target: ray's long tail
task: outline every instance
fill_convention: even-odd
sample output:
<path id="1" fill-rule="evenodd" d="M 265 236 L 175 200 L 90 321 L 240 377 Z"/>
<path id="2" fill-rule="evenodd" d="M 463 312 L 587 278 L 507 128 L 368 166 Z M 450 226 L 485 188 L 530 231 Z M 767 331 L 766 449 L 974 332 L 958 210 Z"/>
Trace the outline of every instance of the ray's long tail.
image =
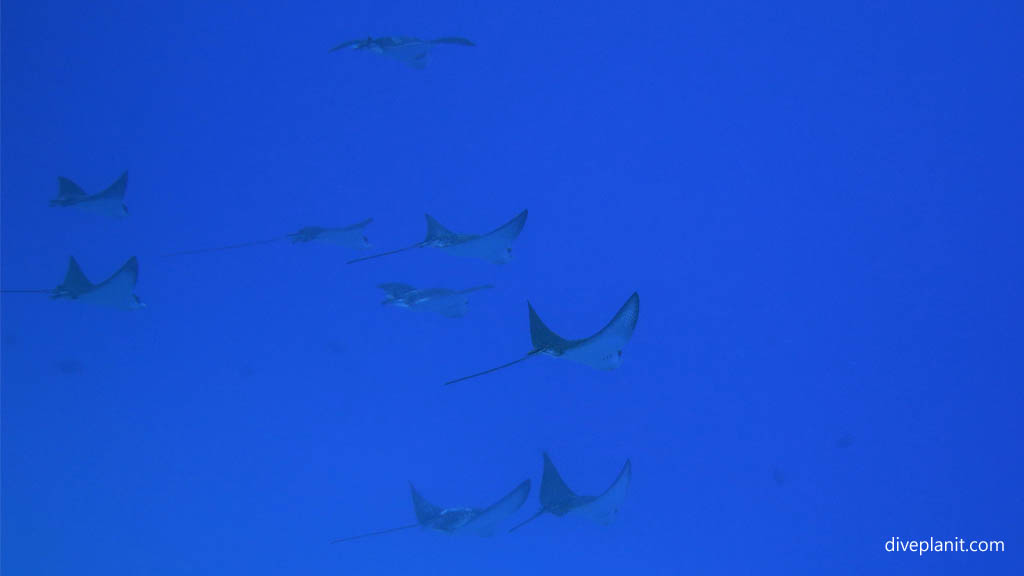
<path id="1" fill-rule="evenodd" d="M 542 508 L 534 514 L 525 520 L 521 522 L 510 528 L 508 532 L 510 533 L 515 531 L 536 519 L 542 515 L 546 511 Z"/>
<path id="2" fill-rule="evenodd" d="M 467 294 L 483 290 L 488 290 L 494 288 L 494 284 L 486 284 L 482 285 L 476 286 L 470 288 L 459 291 L 460 294 Z"/>
<path id="3" fill-rule="evenodd" d="M 392 533 L 418 527 L 418 523 L 393 528 L 346 537 L 334 539 L 330 542 L 333 544 L 357 540 L 370 537 Z"/>
<path id="4" fill-rule="evenodd" d="M 507 363 L 473 374 L 448 381 L 443 384 L 446 386 L 472 379 L 504 369 L 522 362 L 536 355 L 541 350 L 533 350 L 522 357 Z"/>
<path id="5" fill-rule="evenodd" d="M 371 255 L 350 260 L 345 263 L 350 264 L 361 262 L 378 258 L 403 252 L 411 250 L 425 246 L 426 244 L 421 242 L 413 245 L 394 250 L 379 253 Z"/>

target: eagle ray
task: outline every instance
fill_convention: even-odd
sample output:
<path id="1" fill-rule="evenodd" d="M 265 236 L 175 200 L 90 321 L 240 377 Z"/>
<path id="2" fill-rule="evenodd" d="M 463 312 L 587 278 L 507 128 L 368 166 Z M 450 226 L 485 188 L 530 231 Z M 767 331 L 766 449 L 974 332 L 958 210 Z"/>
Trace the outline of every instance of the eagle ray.
<path id="1" fill-rule="evenodd" d="M 64 281 L 53 289 L 27 289 L 11 290 L 3 289 L 0 293 L 19 293 L 48 294 L 51 299 L 64 299 L 81 301 L 112 308 L 135 309 L 147 307 L 134 292 L 138 277 L 138 260 L 134 256 L 125 262 L 116 272 L 98 284 L 92 283 L 86 276 L 74 257 L 70 257 Z"/>
<path id="2" fill-rule="evenodd" d="M 306 243 L 316 241 L 355 248 L 366 249 L 372 247 L 367 237 L 363 234 L 362 229 L 372 222 L 372 217 L 357 223 L 343 227 L 332 227 L 306 226 L 295 232 L 266 239 L 255 240 L 213 247 L 186 250 L 163 254 L 163 258 L 186 255 L 193 255 L 269 244 L 290 239 L 293 244 Z"/>
<path id="3" fill-rule="evenodd" d="M 546 513 L 560 517 L 570 514 L 581 515 L 597 523 L 607 524 L 614 520 L 618 510 L 625 498 L 631 479 L 631 460 L 627 460 L 612 485 L 599 495 L 579 495 L 570 489 L 561 477 L 546 451 L 543 455 L 544 467 L 539 498 L 541 507 L 536 513 L 511 528 L 509 532 L 515 531 Z"/>
<path id="4" fill-rule="evenodd" d="M 447 381 L 444 385 L 449 385 L 492 373 L 514 365 L 540 354 L 565 358 L 598 369 L 611 370 L 617 368 L 621 363 L 623 350 L 630 340 L 635 329 L 639 312 L 639 296 L 635 291 L 612 319 L 598 332 L 586 338 L 574 340 L 570 340 L 560 337 L 545 325 L 530 303 L 528 301 L 532 350 L 516 360 L 479 372 Z"/>
<path id="5" fill-rule="evenodd" d="M 446 317 L 455 318 L 464 316 L 469 302 L 467 295 L 474 292 L 494 288 L 491 284 L 480 285 L 461 290 L 452 290 L 440 288 L 418 289 L 404 283 L 385 283 L 377 286 L 389 296 L 381 304 L 404 308 L 434 311 Z"/>
<path id="6" fill-rule="evenodd" d="M 485 260 L 499 264 L 507 263 L 512 257 L 512 245 L 519 236 L 528 216 L 528 210 L 524 210 L 507 222 L 486 234 L 462 234 L 456 233 L 445 227 L 429 214 L 425 215 L 427 226 L 426 236 L 423 241 L 398 249 L 349 260 L 348 264 L 370 260 L 390 255 L 426 247 L 438 248 L 457 255 Z"/>
<path id="7" fill-rule="evenodd" d="M 472 47 L 476 45 L 472 41 L 459 37 L 444 37 L 431 40 L 423 40 L 415 37 L 399 36 L 391 36 L 347 41 L 330 48 L 329 53 L 341 50 L 368 51 L 396 59 L 415 69 L 424 69 L 428 64 L 432 48 L 437 45 L 456 45 Z"/>
<path id="8" fill-rule="evenodd" d="M 332 543 L 346 542 L 405 530 L 417 527 L 453 534 L 471 533 L 480 536 L 492 536 L 495 532 L 496 526 L 517 511 L 525 503 L 530 491 L 531 482 L 528 478 L 492 505 L 485 508 L 442 508 L 426 500 L 410 482 L 410 489 L 417 521 L 415 523 L 334 539 Z"/>
<path id="9" fill-rule="evenodd" d="M 115 217 L 122 218 L 128 215 L 128 211 L 123 201 L 127 184 L 127 172 L 123 172 L 115 182 L 102 191 L 91 195 L 85 193 L 83 189 L 69 179 L 62 177 L 58 177 L 58 196 L 49 202 L 51 207 L 74 207 Z"/>

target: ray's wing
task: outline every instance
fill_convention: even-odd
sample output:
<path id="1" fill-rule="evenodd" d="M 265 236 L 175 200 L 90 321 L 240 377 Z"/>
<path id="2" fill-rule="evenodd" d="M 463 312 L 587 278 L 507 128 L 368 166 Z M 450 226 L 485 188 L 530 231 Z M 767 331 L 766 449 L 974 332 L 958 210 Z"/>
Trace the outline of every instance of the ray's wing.
<path id="1" fill-rule="evenodd" d="M 527 212 L 525 210 L 511 220 L 496 229 L 481 235 L 477 235 L 461 237 L 457 243 L 468 247 L 472 246 L 466 254 L 500 263 L 507 262 L 510 257 L 513 244 L 521 232 L 527 217 Z"/>
<path id="2" fill-rule="evenodd" d="M 402 283 L 383 283 L 378 285 L 378 288 L 384 291 L 389 296 L 393 298 L 399 298 L 415 290 L 414 286 Z"/>
<path id="3" fill-rule="evenodd" d="M 460 530 L 471 532 L 481 536 L 489 536 L 493 535 L 497 526 L 521 508 L 530 493 L 531 483 L 528 478 L 497 502 L 489 507 L 482 510 L 476 511 L 476 515 Z"/>
<path id="4" fill-rule="evenodd" d="M 433 504 L 424 498 L 417 490 L 410 481 L 410 490 L 413 501 L 415 513 L 419 524 L 426 524 L 438 517 L 443 512 L 442 508 Z"/>
<path id="5" fill-rule="evenodd" d="M 619 508 L 626 497 L 631 480 L 631 461 L 627 460 L 613 484 L 600 495 L 583 505 L 577 507 L 574 511 L 596 522 L 604 524 L 610 523 L 614 519 Z"/>
<path id="6" fill-rule="evenodd" d="M 546 451 L 543 455 L 544 463 L 540 495 L 540 501 L 542 508 L 547 509 L 551 508 L 562 502 L 575 498 L 576 494 L 569 488 L 560 475 Z"/>
<path id="7" fill-rule="evenodd" d="M 314 240 L 328 229 L 318 226 L 306 226 L 293 233 L 287 235 L 291 240 L 293 244 L 298 243 L 306 243 Z"/>
<path id="8" fill-rule="evenodd" d="M 365 40 L 361 39 L 359 40 L 355 40 L 343 42 L 335 46 L 329 50 L 329 53 L 348 48 L 353 48 Z"/>
<path id="9" fill-rule="evenodd" d="M 138 261 L 136 257 L 132 257 L 116 272 L 111 276 L 96 286 L 96 290 L 127 291 L 129 293 L 133 290 L 137 282 L 139 266 Z"/>
<path id="10" fill-rule="evenodd" d="M 424 244 L 431 243 L 435 243 L 448 244 L 459 241 L 463 236 L 452 231 L 444 226 L 436 219 L 429 214 L 425 214 L 425 218 L 427 225 L 427 230 Z"/>
<path id="11" fill-rule="evenodd" d="M 610 347 L 623 348 L 630 340 L 637 324 L 639 311 L 639 296 L 635 291 L 607 325 L 598 332 L 584 341 L 590 341 L 599 340 L 608 342 Z"/>
<path id="12" fill-rule="evenodd" d="M 118 271 L 102 282 L 96 285 L 93 289 L 79 295 L 78 298 L 98 305 L 116 308 L 133 308 L 145 306 L 133 293 L 138 278 L 138 260 L 132 256 Z"/>
<path id="13" fill-rule="evenodd" d="M 108 198 L 123 198 L 125 194 L 127 182 L 127 172 L 124 172 L 114 183 L 104 190 L 96 195 L 97 197 Z"/>
<path id="14" fill-rule="evenodd" d="M 564 507 L 558 506 L 568 501 L 577 498 L 576 494 L 566 485 L 546 452 L 543 454 L 544 464 L 540 492 L 540 509 L 530 517 L 511 528 L 508 532 L 513 532 L 530 523 L 547 512 L 553 512 L 560 516 L 565 514 Z"/>
<path id="15" fill-rule="evenodd" d="M 362 228 L 368 225 L 374 221 L 372 217 L 364 220 L 355 224 L 350 225 L 342 228 L 342 230 L 347 231 Z"/>
<path id="16" fill-rule="evenodd" d="M 431 44 L 416 38 L 406 37 L 392 37 L 389 42 L 384 39 L 379 39 L 378 44 L 382 50 L 384 55 L 403 62 L 412 67 L 417 69 L 421 69 L 425 68 L 429 61 L 429 52 L 431 48 Z"/>
<path id="17" fill-rule="evenodd" d="M 86 292 L 94 288 L 94 284 L 88 279 L 77 262 L 74 257 L 70 257 L 66 274 L 63 283 L 56 289 L 59 291 L 66 291 L 73 294 L 78 294 Z"/>
<path id="18" fill-rule="evenodd" d="M 484 284 L 486 285 L 481 285 L 462 290 L 457 292 L 457 294 L 467 294 L 479 291 L 493 289 L 495 285 L 491 284 Z"/>
<path id="19" fill-rule="evenodd" d="M 65 203 L 72 203 L 83 199 L 88 196 L 79 186 L 69 179 L 62 177 L 58 177 L 58 195 L 56 199 L 50 201 L 51 206 L 61 205 Z"/>
<path id="20" fill-rule="evenodd" d="M 459 37 L 441 37 L 443 38 L 438 38 L 431 41 L 432 44 L 449 44 L 467 46 L 477 46 L 473 42 L 467 39 Z"/>
<path id="21" fill-rule="evenodd" d="M 544 350 L 558 352 L 563 350 L 572 345 L 573 341 L 568 340 L 553 332 L 542 320 L 539 315 L 532 306 L 532 303 L 528 302 L 531 343 L 534 350 L 539 351 Z"/>
<path id="22" fill-rule="evenodd" d="M 419 38 L 408 36 L 389 36 L 387 37 L 382 37 L 377 39 L 377 42 L 386 49 L 391 49 L 409 46 L 421 45 L 428 44 Z"/>
<path id="23" fill-rule="evenodd" d="M 510 242 L 519 236 L 524 226 L 528 216 L 528 210 L 523 210 L 511 220 L 494 230 L 482 236 L 486 238 Z"/>

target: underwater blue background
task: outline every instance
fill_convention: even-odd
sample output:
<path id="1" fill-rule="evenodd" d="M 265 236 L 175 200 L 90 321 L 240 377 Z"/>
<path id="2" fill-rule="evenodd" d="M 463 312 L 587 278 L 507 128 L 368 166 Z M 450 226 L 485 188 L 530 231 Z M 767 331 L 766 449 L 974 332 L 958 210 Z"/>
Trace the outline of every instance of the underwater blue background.
<path id="1" fill-rule="evenodd" d="M 137 254 L 144 311 L 108 311 L 31 295 L 5 295 L 2 304 L 2 568 L 3 574 L 1021 574 L 1022 523 L 1021 151 L 1020 3 L 758 2 L 62 2 L 7 0 L 2 5 L 2 279 L 4 288 L 50 288 L 61 281 L 69 254 L 97 281 Z M 617 521 L 607 527 L 547 515 L 513 534 L 484 539 L 411 531 L 333 546 L 329 539 L 414 522 L 407 481 L 443 506 L 484 506 L 531 477 L 535 488 L 515 521 L 535 511 L 544 449 L 578 493 L 600 492 L 630 457 L 634 481 Z M 426 211 L 457 232 L 489 231 L 525 208 L 531 211 L 511 263 L 499 266 L 425 250 L 346 267 L 361 252 L 328 246 L 281 244 L 165 259 L 162 253 L 278 236 L 306 225 L 343 226 L 373 216 L 367 235 L 379 250 L 420 241 Z M 642 299 L 639 324 L 618 371 L 604 372 L 544 357 L 447 389 L 440 382 L 519 357 L 530 348 L 526 301 L 561 335 L 578 338 L 599 329 L 635 289 Z M 497 289 L 472 295 L 469 314 L 457 320 L 380 306 L 379 282 L 459 288 L 492 281 Z M 326 52 L 343 40 L 389 34 L 470 37 L 477 47 L 439 46 L 425 71 L 367 53 Z M 60 174 L 94 193 L 128 169 L 128 219 L 121 221 L 47 207 Z M 1002 539 L 1005 553 L 885 553 L 884 542 L 900 539 Z"/>

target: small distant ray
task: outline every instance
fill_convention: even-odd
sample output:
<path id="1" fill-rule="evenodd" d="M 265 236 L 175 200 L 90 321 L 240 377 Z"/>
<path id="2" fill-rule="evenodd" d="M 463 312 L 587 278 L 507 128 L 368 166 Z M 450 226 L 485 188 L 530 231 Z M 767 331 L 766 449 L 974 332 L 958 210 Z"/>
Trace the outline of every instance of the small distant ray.
<path id="1" fill-rule="evenodd" d="M 289 239 L 294 243 L 322 242 L 327 244 L 362 249 L 367 249 L 373 247 L 362 230 L 374 221 L 371 217 L 360 222 L 344 227 L 328 227 L 310 226 L 304 227 L 294 233 L 288 235 Z"/>
<path id="2" fill-rule="evenodd" d="M 511 533 L 546 513 L 561 517 L 571 514 L 579 515 L 599 524 L 609 525 L 615 518 L 619 509 L 627 494 L 631 478 L 631 462 L 627 459 L 616 480 L 600 495 L 578 495 L 570 489 L 561 477 L 547 453 L 543 453 L 544 467 L 540 492 L 540 509 L 533 515 L 509 530 Z"/>
<path id="3" fill-rule="evenodd" d="M 854 439 L 852 435 L 848 434 L 844 434 L 838 438 L 836 442 L 836 447 L 842 449 L 846 449 L 851 447 L 854 443 Z"/>
<path id="4" fill-rule="evenodd" d="M 333 355 L 339 356 L 344 354 L 346 350 L 346 346 L 341 340 L 336 338 L 332 338 L 325 342 L 325 349 Z"/>
<path id="5" fill-rule="evenodd" d="M 98 284 L 93 284 L 86 276 L 75 259 L 70 257 L 68 267 L 63 283 L 52 289 L 11 290 L 5 289 L 1 293 L 30 293 L 47 294 L 53 299 L 62 299 L 80 301 L 104 307 L 124 309 L 137 309 L 147 307 L 134 292 L 137 283 L 139 266 L 137 258 L 131 257 L 117 272 Z"/>
<path id="6" fill-rule="evenodd" d="M 429 62 L 431 52 L 434 46 L 444 44 L 466 46 L 471 47 L 476 45 L 468 39 L 457 37 L 447 37 L 430 40 L 424 40 L 412 37 L 384 37 L 376 38 L 368 37 L 367 39 L 347 41 L 337 45 L 328 51 L 333 52 L 341 50 L 367 51 L 386 56 L 396 59 L 415 69 L 424 69 Z"/>
<path id="7" fill-rule="evenodd" d="M 69 179 L 62 177 L 58 177 L 58 196 L 50 201 L 50 207 L 71 207 L 94 212 L 118 218 L 122 218 L 128 216 L 128 210 L 124 203 L 124 198 L 127 182 L 127 172 L 124 172 L 115 182 L 106 189 L 98 193 L 91 195 L 86 194 L 79 186 Z"/>
<path id="8" fill-rule="evenodd" d="M 416 289 L 410 285 L 399 283 L 387 283 L 377 286 L 386 293 L 387 297 L 381 304 L 396 307 L 435 312 L 450 318 L 456 318 L 464 316 L 467 311 L 469 301 L 468 294 L 478 291 L 494 288 L 490 284 L 478 286 L 463 290 L 452 290 L 440 288 L 424 289 Z"/>
<path id="9" fill-rule="evenodd" d="M 72 358 L 65 359 L 55 362 L 55 366 L 61 373 L 70 375 L 80 373 L 83 369 L 83 365 L 79 360 Z"/>
<path id="10" fill-rule="evenodd" d="M 533 349 L 520 358 L 499 366 L 480 372 L 448 381 L 445 386 L 498 371 L 524 361 L 539 354 L 568 359 L 597 369 L 610 370 L 617 368 L 622 363 L 622 352 L 632 337 L 638 319 L 639 307 L 639 293 L 633 293 L 608 324 L 598 332 L 586 338 L 574 340 L 563 339 L 545 325 L 529 302 L 530 325 L 531 338 Z"/>
<path id="11" fill-rule="evenodd" d="M 180 251 L 161 255 L 165 257 L 200 254 L 268 244 L 286 240 L 290 240 L 292 244 L 302 244 L 314 242 L 322 242 L 328 244 L 358 249 L 368 249 L 372 247 L 363 229 L 372 222 L 372 217 L 357 223 L 343 227 L 328 227 L 310 226 L 304 227 L 293 233 L 267 239 L 250 241 L 214 247 Z"/>
<path id="12" fill-rule="evenodd" d="M 481 259 L 499 264 L 508 263 L 512 258 L 512 246 L 524 227 L 528 214 L 528 210 L 524 210 L 515 217 L 496 229 L 481 235 L 456 233 L 446 228 L 429 214 L 425 215 L 427 231 L 425 240 L 407 247 L 350 260 L 349 264 L 370 260 L 415 249 L 428 247 L 437 248 L 459 256 Z"/>
<path id="13" fill-rule="evenodd" d="M 496 533 L 497 526 L 517 511 L 527 499 L 531 485 L 530 480 L 526 480 L 491 506 L 484 508 L 442 508 L 427 501 L 410 482 L 410 487 L 416 518 L 416 523 L 396 527 L 333 540 L 332 543 L 348 542 L 368 537 L 386 534 L 418 527 L 451 534 L 470 534 L 486 537 Z"/>

